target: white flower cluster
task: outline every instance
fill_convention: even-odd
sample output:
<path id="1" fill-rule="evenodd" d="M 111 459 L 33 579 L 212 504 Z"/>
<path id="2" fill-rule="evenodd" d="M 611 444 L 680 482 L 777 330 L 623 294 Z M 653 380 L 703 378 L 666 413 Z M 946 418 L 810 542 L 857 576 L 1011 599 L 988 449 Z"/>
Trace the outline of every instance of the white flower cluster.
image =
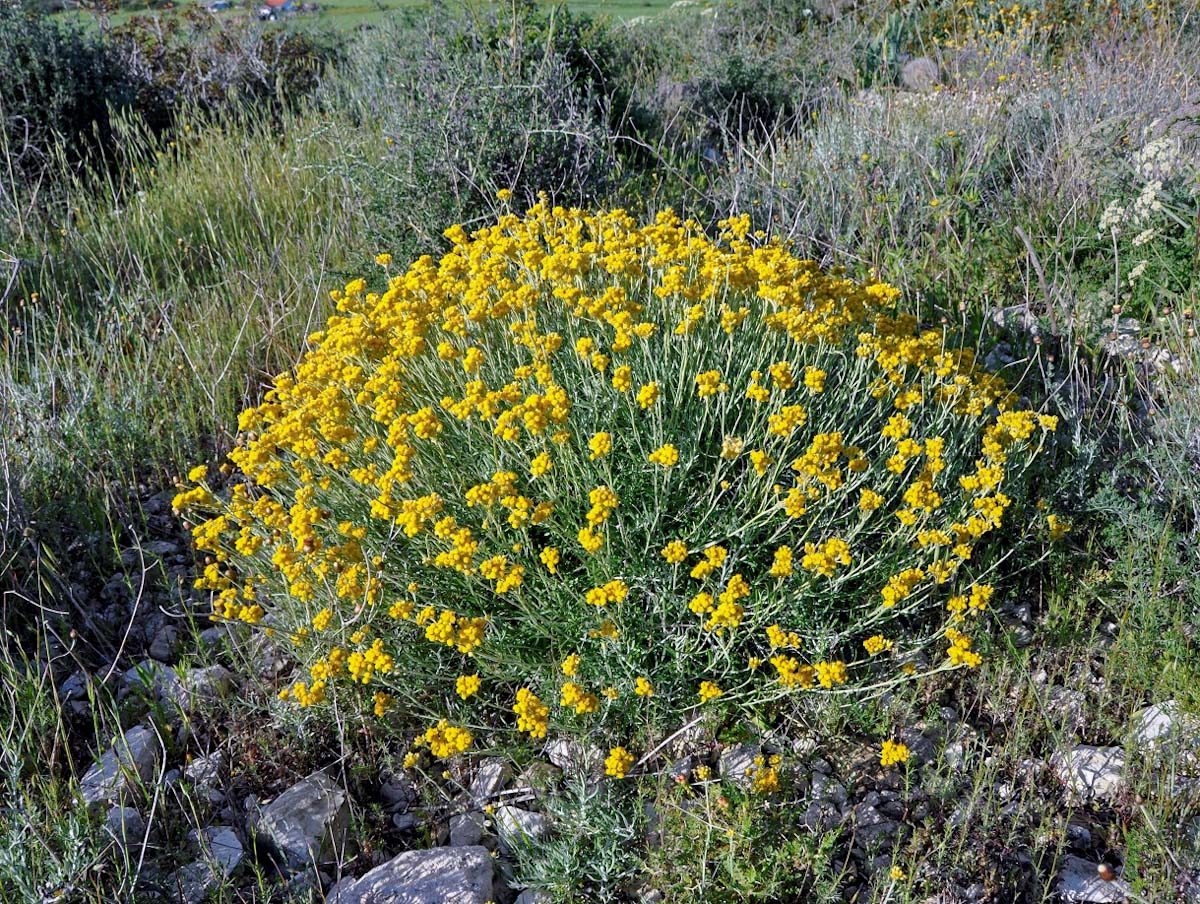
<path id="1" fill-rule="evenodd" d="M 1109 201 L 1098 223 L 1098 238 L 1117 236 L 1127 231 L 1136 233 L 1132 245 L 1140 247 L 1150 243 L 1160 232 L 1150 221 L 1164 210 L 1163 198 L 1171 194 L 1170 190 L 1163 190 L 1166 183 L 1177 184 L 1177 177 L 1191 177 L 1193 193 L 1200 192 L 1200 160 L 1186 150 L 1177 137 L 1165 136 L 1149 141 L 1131 155 L 1130 164 L 1141 185 L 1137 197 L 1127 205 L 1118 200 Z"/>
<path id="2" fill-rule="evenodd" d="M 1133 155 L 1133 166 L 1140 178 L 1149 182 L 1156 181 L 1161 184 L 1167 180 L 1177 172 L 1183 157 L 1180 143 L 1177 138 L 1167 136 L 1149 142 Z"/>

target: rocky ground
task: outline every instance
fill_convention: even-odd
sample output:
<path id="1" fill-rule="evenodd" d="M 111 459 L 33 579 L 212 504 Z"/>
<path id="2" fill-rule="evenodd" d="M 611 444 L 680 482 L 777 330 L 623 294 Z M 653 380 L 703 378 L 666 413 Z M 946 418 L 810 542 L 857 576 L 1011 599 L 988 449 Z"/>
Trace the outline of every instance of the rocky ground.
<path id="1" fill-rule="evenodd" d="M 161 492 L 143 501 L 155 534 L 124 551 L 122 571 L 97 581 L 104 604 L 96 616 L 96 637 L 109 639 L 108 658 L 68 672 L 63 661 L 83 663 L 101 647 L 58 656 L 59 692 L 82 735 L 106 693 L 124 730 L 83 755 L 79 805 L 102 817 L 113 842 L 138 869 L 138 887 L 148 899 L 199 903 L 219 891 L 223 899 L 321 901 L 349 904 L 550 901 L 550 894 L 521 887 L 513 849 L 550 840 L 560 830 L 545 805 L 564 785 L 601 783 L 603 752 L 557 742 L 520 767 L 497 757 L 459 766 L 422 788 L 391 760 L 378 759 L 367 777 L 337 745 L 290 755 L 261 721 L 276 682 L 285 679 L 290 665 L 266 636 L 207 622 L 203 602 L 187 591 L 192 556 Z M 811 736 L 743 727 L 731 734 L 688 723 L 665 744 L 659 796 L 646 802 L 646 845 L 661 845 L 662 807 L 686 811 L 702 801 L 747 793 L 757 755 L 783 754 L 783 785 L 770 806 L 787 808 L 813 834 L 834 834 L 845 865 L 840 885 L 843 900 L 879 900 L 881 883 L 914 846 L 937 833 L 971 836 L 981 793 L 999 819 L 1034 828 L 1029 812 L 1057 811 L 1058 857 L 1022 848 L 1023 829 L 998 846 L 995 832 L 984 831 L 970 843 L 998 862 L 991 881 L 948 878 L 931 904 L 1038 899 L 1034 888 L 1048 888 L 1063 902 L 1141 901 L 1123 875 L 1125 852 L 1114 846 L 1115 826 L 1144 803 L 1135 789 L 1148 769 L 1161 777 L 1156 786 L 1186 815 L 1200 798 L 1200 725 L 1169 700 L 1138 711 L 1127 728 L 1128 745 L 1065 744 L 1043 756 L 1013 757 L 997 750 L 997 727 L 984 706 L 965 713 L 943 704 L 899 736 L 913 753 L 908 773 L 879 769 L 876 747 L 844 740 L 826 746 Z M 1032 669 L 1026 681 L 1063 737 L 1085 737 L 1089 707 L 1105 690 L 1095 662 L 1076 662 L 1068 668 Z M 1014 643 L 1027 646 L 1038 626 L 1028 607 L 1015 606 L 1002 615 Z M 1200 901 L 1200 864 L 1174 864 L 1179 900 Z M 664 901 L 662 891 L 650 884 L 626 890 L 631 900 Z"/>

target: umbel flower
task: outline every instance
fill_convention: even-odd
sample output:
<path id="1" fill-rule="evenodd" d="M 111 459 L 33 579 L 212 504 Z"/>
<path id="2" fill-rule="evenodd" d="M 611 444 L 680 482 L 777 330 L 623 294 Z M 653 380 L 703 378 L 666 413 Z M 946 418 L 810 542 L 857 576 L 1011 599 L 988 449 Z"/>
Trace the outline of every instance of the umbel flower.
<path id="1" fill-rule="evenodd" d="M 694 707 L 755 712 L 822 694 L 839 695 L 984 661 L 988 649 L 979 632 L 995 588 L 982 582 L 998 548 L 1059 531 L 1059 522 L 1025 516 L 1029 467 L 1057 426 L 1053 417 L 1018 408 L 1016 395 L 943 334 L 898 309 L 899 291 L 881 282 L 860 283 L 792 255 L 786 245 L 751 233 L 745 216 L 724 221 L 716 238 L 667 211 L 642 225 L 623 212 L 569 210 L 542 204 L 471 234 L 458 225 L 445 232 L 452 249 L 439 259 L 423 256 L 401 273 L 381 254 L 382 273 L 331 293 L 337 308 L 294 371 L 278 375 L 260 404 L 242 413 L 232 461 L 242 476 L 219 494 L 202 467 L 175 500 L 207 562 L 196 584 L 212 593 L 214 618 L 262 624 L 289 640 L 298 673 L 280 696 L 300 706 L 352 703 L 443 759 L 486 745 L 586 732 L 607 742 L 609 775 L 626 775 L 646 726 L 666 727 Z M 430 714 L 420 726 L 405 721 L 416 711 Z"/>

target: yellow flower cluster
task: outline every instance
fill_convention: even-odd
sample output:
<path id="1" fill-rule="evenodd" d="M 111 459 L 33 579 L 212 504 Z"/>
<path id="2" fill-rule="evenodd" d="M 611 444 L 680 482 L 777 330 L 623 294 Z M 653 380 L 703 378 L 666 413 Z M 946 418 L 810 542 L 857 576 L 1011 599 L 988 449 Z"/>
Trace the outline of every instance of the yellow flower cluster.
<path id="1" fill-rule="evenodd" d="M 634 757 L 623 747 L 613 747 L 605 760 L 605 769 L 606 775 L 619 779 L 625 777 L 634 763 Z"/>
<path id="2" fill-rule="evenodd" d="M 885 767 L 905 762 L 910 758 L 910 751 L 908 747 L 901 743 L 895 742 L 890 739 L 883 741 L 880 758 L 880 764 Z"/>
<path id="3" fill-rule="evenodd" d="M 754 239 L 745 216 L 722 222 L 716 237 L 667 211 L 642 224 L 622 211 L 587 212 L 540 205 L 476 231 L 447 229 L 450 250 L 397 271 L 385 254 L 372 284 L 357 278 L 332 294 L 336 309 L 293 371 L 278 375 L 259 405 L 241 414 L 232 462 L 243 476 L 219 492 L 199 466 L 173 504 L 189 518 L 205 563 L 196 585 L 212 592 L 214 617 L 270 625 L 291 643 L 301 674 L 279 696 L 305 707 L 347 693 L 368 712 L 406 712 L 417 697 L 443 700 L 446 718 L 420 736 L 436 758 L 464 752 L 474 741 L 464 725 L 486 725 L 537 739 L 586 728 L 619 743 L 633 705 L 660 719 L 700 702 L 754 709 L 786 691 L 818 693 L 909 677 L 915 652 L 945 637 L 949 663 L 970 667 L 982 660 L 960 628 L 998 592 L 982 582 L 998 527 L 1024 529 L 1023 472 L 1058 425 L 1053 417 L 1016 408 L 1017 396 L 943 335 L 896 309 L 899 291 L 881 282 L 863 284 L 794 256 L 783 243 Z M 1051 514 L 1028 531 L 1057 538 L 1069 525 Z M 614 745 L 608 773 L 626 775 L 633 759 Z"/>

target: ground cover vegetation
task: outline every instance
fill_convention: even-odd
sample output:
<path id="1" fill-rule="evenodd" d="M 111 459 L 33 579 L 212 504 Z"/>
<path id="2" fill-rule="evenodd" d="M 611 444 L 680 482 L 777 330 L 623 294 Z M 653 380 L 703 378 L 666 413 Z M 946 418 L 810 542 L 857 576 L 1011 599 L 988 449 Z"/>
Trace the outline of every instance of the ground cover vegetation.
<path id="1" fill-rule="evenodd" d="M 647 20 L 594 19 L 553 7 L 413 9 L 341 36 L 195 16 L 91 32 L 8 3 L 0 8 L 0 254 L 6 330 L 0 348 L 0 583 L 4 596 L 0 898 L 7 900 L 321 900 L 334 880 L 459 837 L 470 824 L 495 851 L 498 899 L 526 890 L 556 900 L 1050 901 L 1089 893 L 1188 901 L 1200 883 L 1198 469 L 1195 307 L 1200 266 L 1200 26 L 1189 4 L 752 2 L 676 5 Z M 271 836 L 260 804 L 320 770 L 351 800 L 346 846 L 297 865 Z M 152 740 L 114 797 L 83 777 L 100 752 L 143 731 Z M 203 866 L 217 826 L 243 849 L 230 869 Z M 477 800 L 482 777 L 499 767 L 508 778 Z"/>

